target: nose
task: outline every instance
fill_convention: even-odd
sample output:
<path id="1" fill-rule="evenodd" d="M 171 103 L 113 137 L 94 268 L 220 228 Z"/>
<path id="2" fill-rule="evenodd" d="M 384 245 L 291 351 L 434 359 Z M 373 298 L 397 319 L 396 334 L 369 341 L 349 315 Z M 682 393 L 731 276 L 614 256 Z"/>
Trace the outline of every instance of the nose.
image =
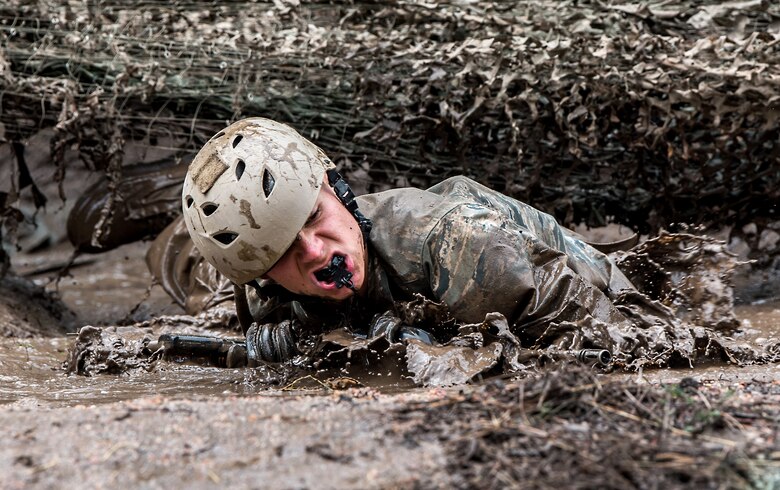
<path id="1" fill-rule="evenodd" d="M 293 245 L 294 246 L 299 260 L 304 263 L 320 262 L 324 259 L 325 249 L 323 240 L 313 231 L 304 229 L 299 232 Z"/>

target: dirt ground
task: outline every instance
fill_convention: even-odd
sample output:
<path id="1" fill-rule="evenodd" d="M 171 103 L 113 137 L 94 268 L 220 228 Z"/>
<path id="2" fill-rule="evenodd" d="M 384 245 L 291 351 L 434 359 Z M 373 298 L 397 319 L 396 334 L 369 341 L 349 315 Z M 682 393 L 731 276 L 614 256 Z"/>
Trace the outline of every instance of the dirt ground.
<path id="1" fill-rule="evenodd" d="M 125 486 L 151 488 L 211 488 L 219 486 L 246 488 L 502 488 L 506 487 L 549 488 L 556 484 L 574 488 L 777 488 L 780 459 L 777 443 L 778 385 L 768 393 L 751 393 L 761 387 L 750 383 L 739 396 L 752 396 L 753 416 L 734 407 L 722 408 L 722 393 L 711 387 L 689 392 L 702 401 L 685 402 L 686 414 L 672 408 L 656 415 L 669 418 L 652 426 L 657 437 L 646 439 L 642 426 L 656 419 L 603 401 L 616 387 L 605 380 L 599 397 L 572 396 L 576 390 L 591 395 L 595 387 L 578 385 L 558 394 L 555 375 L 531 383 L 524 401 L 522 385 L 494 383 L 482 386 L 381 395 L 367 388 L 314 396 L 273 393 L 241 397 L 232 395 L 175 399 L 149 394 L 139 399 L 106 404 L 48 408 L 18 402 L 2 409 L 5 443 L 0 451 L 3 468 L 3 488 L 54 488 L 81 483 L 93 487 Z M 621 384 L 619 389 L 645 403 L 657 393 L 653 387 Z M 550 402 L 563 402 L 540 411 L 538 388 L 551 380 Z M 661 399 L 687 396 L 670 390 Z M 518 479 L 529 472 L 534 479 Z"/>
<path id="2" fill-rule="evenodd" d="M 65 374 L 63 364 L 74 338 L 60 335 L 30 338 L 8 337 L 0 340 L 0 430 L 4 443 L 0 453 L 0 488 L 59 488 L 70 485 L 143 487 L 408 488 L 553 488 L 776 488 L 780 483 L 780 383 L 776 364 L 738 368 L 726 365 L 626 374 L 598 375 L 571 365 L 519 381 L 498 379 L 452 388 L 413 388 L 394 379 L 372 381 L 372 385 L 338 390 L 312 380 L 280 384 L 269 371 L 219 368 L 162 361 L 154 371 L 89 377 Z M 74 310 L 78 326 L 139 322 L 160 314 L 175 315 L 182 313 L 157 286 L 148 291 L 150 279 L 142 261 L 146 245 L 138 242 L 102 255 L 87 257 L 59 282 L 59 297 Z M 738 306 L 738 315 L 748 319 L 742 334 L 758 340 L 776 337 L 780 315 L 777 302 Z M 66 246 L 14 258 L 14 269 L 43 283 L 53 266 L 70 257 Z M 139 327 L 110 327 L 120 332 Z"/>
<path id="3" fill-rule="evenodd" d="M 19 406 L 6 407 L 3 411 L 5 444 L 2 450 L 3 488 L 59 488 L 80 483 L 93 487 L 210 488 L 221 486 L 236 488 L 338 488 L 411 487 L 425 476 L 437 474 L 437 485 L 449 486 L 444 449 L 437 441 L 412 441 L 404 425 L 391 419 L 406 403 L 435 401 L 444 395 L 433 392 L 376 397 L 370 390 L 366 392 L 317 396 L 271 394 L 264 396 L 238 397 L 230 395 L 182 400 L 173 400 L 151 394 L 136 400 L 100 405 L 65 407 L 47 409 Z"/>

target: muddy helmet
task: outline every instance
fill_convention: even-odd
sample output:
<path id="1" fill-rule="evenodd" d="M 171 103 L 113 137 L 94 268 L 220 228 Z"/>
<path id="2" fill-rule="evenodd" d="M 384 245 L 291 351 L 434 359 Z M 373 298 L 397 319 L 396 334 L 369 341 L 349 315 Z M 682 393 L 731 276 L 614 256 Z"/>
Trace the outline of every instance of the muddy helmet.
<path id="1" fill-rule="evenodd" d="M 309 217 L 314 206 L 327 171 L 334 166 L 322 150 L 287 125 L 263 118 L 250 118 L 236 122 L 217 134 L 206 143 L 189 166 L 182 193 L 183 216 L 189 233 L 197 249 L 206 260 L 230 280 L 238 284 L 244 284 L 265 274 L 289 248 Z"/>

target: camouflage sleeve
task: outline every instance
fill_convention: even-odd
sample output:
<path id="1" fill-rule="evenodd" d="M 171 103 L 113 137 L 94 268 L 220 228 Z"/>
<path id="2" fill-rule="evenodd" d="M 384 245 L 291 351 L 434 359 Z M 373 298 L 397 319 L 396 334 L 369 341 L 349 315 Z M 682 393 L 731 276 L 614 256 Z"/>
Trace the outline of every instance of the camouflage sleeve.
<path id="1" fill-rule="evenodd" d="M 578 234 L 559 225 L 554 217 L 527 204 L 497 192 L 463 176 L 456 176 L 448 179 L 433 187 L 429 191 L 448 196 L 455 196 L 466 202 L 494 210 L 532 235 L 544 245 L 567 254 L 567 265 L 588 281 L 612 297 L 621 290 L 634 288 L 626 277 L 608 257 L 586 243 Z"/>
<path id="2" fill-rule="evenodd" d="M 488 312 L 500 312 L 523 331 L 533 335 L 537 327 L 542 327 L 551 321 L 577 321 L 589 315 L 606 322 L 615 323 L 627 321 L 600 289 L 569 266 L 567 254 L 547 244 L 527 229 L 489 208 L 472 204 L 462 204 L 455 208 L 441 220 L 426 240 L 423 257 L 431 289 L 437 300 L 445 302 L 459 322 L 481 322 Z"/>
<path id="3" fill-rule="evenodd" d="M 618 267 L 615 262 L 606 255 L 590 246 L 572 232 L 561 227 L 565 238 L 565 245 L 567 257 L 567 263 L 575 272 L 600 289 L 611 298 L 615 297 L 619 292 L 627 290 L 636 290 L 630 281 Z"/>

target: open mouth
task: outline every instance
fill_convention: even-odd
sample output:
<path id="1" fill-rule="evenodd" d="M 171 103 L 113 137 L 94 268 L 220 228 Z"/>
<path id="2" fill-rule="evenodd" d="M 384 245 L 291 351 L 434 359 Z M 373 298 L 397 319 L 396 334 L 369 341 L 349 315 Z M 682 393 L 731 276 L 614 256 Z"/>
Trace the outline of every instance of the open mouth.
<path id="1" fill-rule="evenodd" d="M 348 270 L 346 257 L 341 255 L 334 255 L 331 260 L 329 265 L 319 270 L 314 274 L 317 280 L 327 284 L 335 284 L 336 288 L 339 289 L 346 287 L 354 291 L 356 290 L 352 280 L 353 273 Z"/>

